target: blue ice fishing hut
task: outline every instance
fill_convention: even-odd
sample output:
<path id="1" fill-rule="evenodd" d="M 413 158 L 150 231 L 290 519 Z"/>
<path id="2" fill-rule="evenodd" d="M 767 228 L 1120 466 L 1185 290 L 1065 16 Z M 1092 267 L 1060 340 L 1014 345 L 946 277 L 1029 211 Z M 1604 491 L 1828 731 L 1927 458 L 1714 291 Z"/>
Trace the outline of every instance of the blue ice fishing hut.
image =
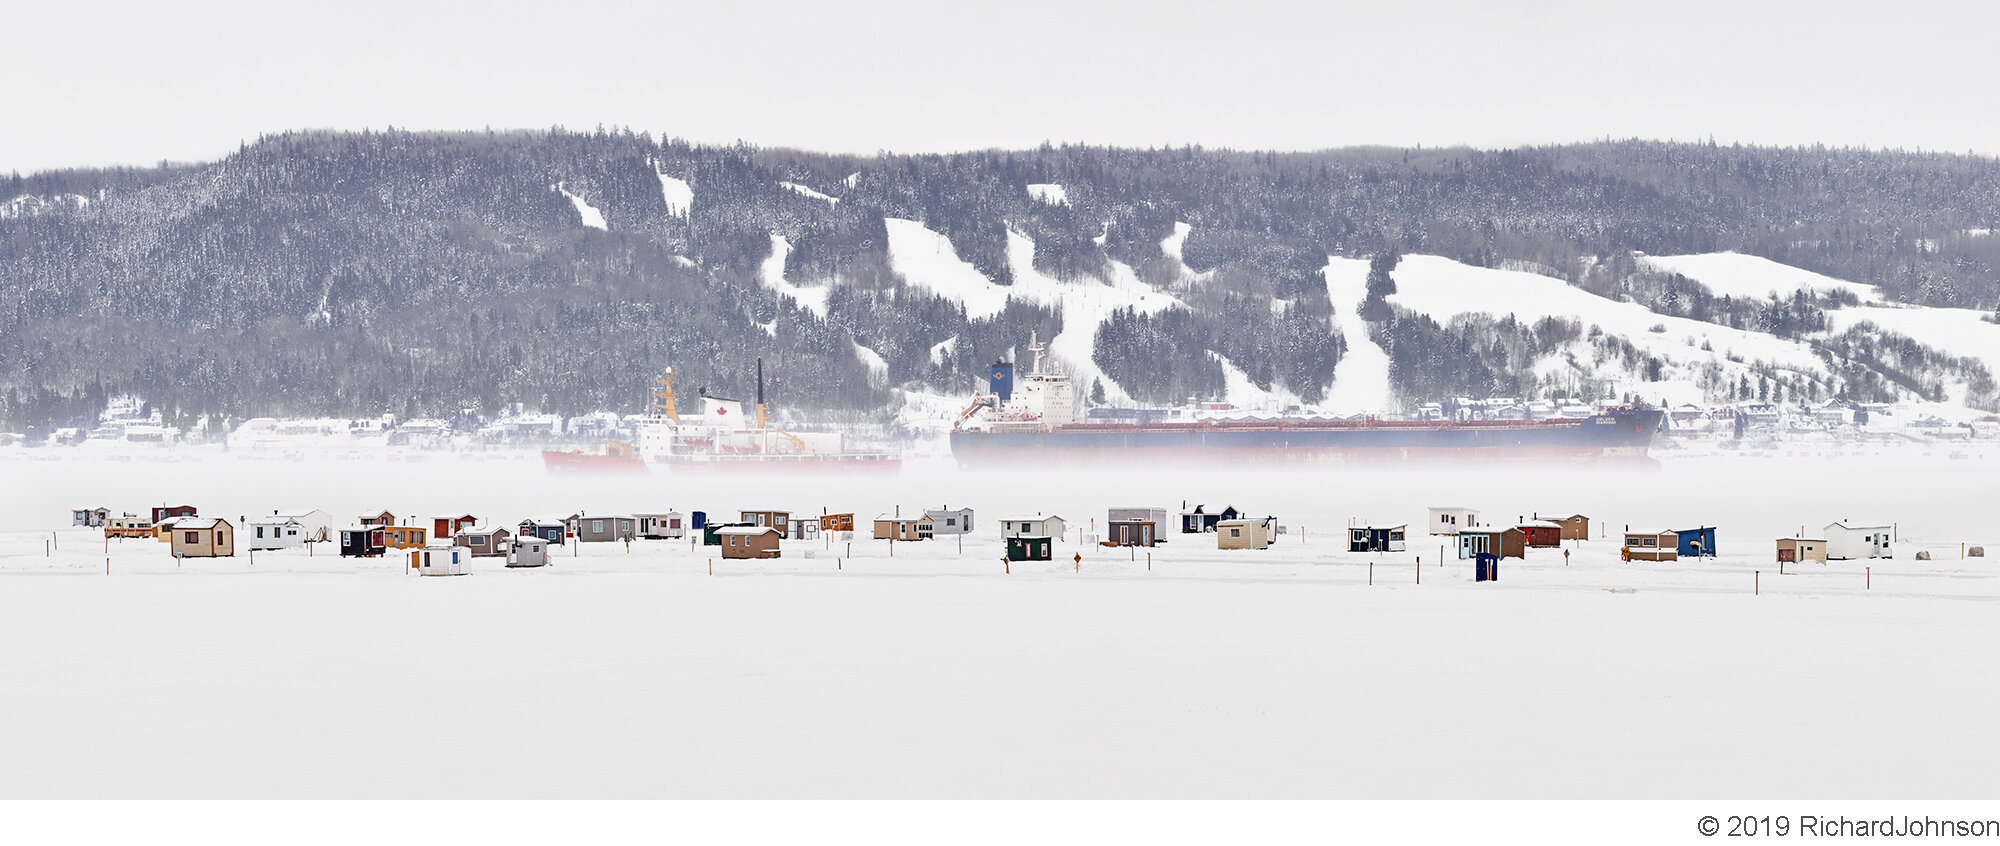
<path id="1" fill-rule="evenodd" d="M 1677 554 L 1682 557 L 1714 557 L 1716 553 L 1715 527 L 1700 527 L 1695 529 L 1677 530 Z"/>
<path id="2" fill-rule="evenodd" d="M 1492 553 L 1476 553 L 1475 562 L 1475 582 L 1498 581 L 1499 556 Z"/>

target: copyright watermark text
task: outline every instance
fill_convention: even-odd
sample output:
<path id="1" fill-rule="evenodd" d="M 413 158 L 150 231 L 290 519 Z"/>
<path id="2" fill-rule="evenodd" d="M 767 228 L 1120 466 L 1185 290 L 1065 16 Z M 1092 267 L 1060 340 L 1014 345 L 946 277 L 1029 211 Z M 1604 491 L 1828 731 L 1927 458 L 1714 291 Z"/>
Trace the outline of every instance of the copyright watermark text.
<path id="1" fill-rule="evenodd" d="M 1878 818 L 1857 818 L 1801 814 L 1797 815 L 1725 816 L 1702 816 L 1697 822 L 1697 830 L 1702 836 L 1747 837 L 2000 837 L 2000 820 L 1982 819 L 1942 819 L 1930 817 L 1894 816 Z"/>

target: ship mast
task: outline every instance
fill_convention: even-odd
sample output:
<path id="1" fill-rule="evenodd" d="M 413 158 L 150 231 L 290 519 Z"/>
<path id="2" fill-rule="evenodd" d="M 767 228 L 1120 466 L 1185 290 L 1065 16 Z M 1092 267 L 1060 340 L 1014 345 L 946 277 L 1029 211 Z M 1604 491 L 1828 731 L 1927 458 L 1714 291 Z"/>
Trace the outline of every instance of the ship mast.
<path id="1" fill-rule="evenodd" d="M 673 371 L 672 367 L 667 367 L 661 376 L 656 378 L 656 384 L 652 394 L 654 402 L 650 416 L 670 418 L 677 427 L 682 422 L 677 412 L 675 400 Z"/>

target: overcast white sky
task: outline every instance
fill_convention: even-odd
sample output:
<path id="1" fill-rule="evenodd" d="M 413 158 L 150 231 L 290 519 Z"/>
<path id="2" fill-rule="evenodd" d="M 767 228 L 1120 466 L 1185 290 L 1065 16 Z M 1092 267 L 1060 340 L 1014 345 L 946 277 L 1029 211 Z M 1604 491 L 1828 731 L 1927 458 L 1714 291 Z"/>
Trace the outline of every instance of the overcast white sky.
<path id="1" fill-rule="evenodd" d="M 1451 0 L 1359 3 L 1024 0 L 979 6 L 905 0 L 660 3 L 397 0 L 295 6 L 265 2 L 72 2 L 18 3 L 0 15 L 10 36 L 0 67 L 0 171 L 214 159 L 262 133 L 310 127 L 449 129 L 623 126 L 691 139 L 862 153 L 1027 147 L 1045 140 L 1141 146 L 1190 143 L 1244 149 L 1306 149 L 1365 144 L 1496 147 L 1617 137 L 2000 151 L 1993 38 L 2000 3 L 1926 0 L 1870 4 L 1747 0 L 1478 2 Z"/>

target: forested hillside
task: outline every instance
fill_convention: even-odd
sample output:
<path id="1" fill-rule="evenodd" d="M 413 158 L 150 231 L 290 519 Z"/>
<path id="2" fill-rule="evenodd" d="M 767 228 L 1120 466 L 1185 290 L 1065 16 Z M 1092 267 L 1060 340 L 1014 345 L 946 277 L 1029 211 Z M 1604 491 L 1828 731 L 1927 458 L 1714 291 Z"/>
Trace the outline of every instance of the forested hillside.
<path id="1" fill-rule="evenodd" d="M 1354 149 L 1309 153 L 1062 147 L 940 155 L 841 156 L 743 146 L 705 147 L 604 128 L 594 132 L 289 133 L 264 137 L 217 163 L 14 175 L 0 182 L 0 425 L 46 425 L 93 411 L 109 394 L 137 393 L 182 419 L 190 415 L 448 414 L 521 402 L 553 412 L 642 409 L 651 373 L 672 364 L 689 387 L 748 394 L 755 356 L 786 377 L 778 403 L 805 410 L 879 411 L 899 386 L 966 393 L 987 364 L 1038 332 L 1046 340 L 1064 329 L 1061 307 L 1023 300 L 986 315 L 897 272 L 884 218 L 919 221 L 994 284 L 1011 285 L 1023 269 L 1008 258 L 1009 233 L 1033 240 L 1032 271 L 1070 283 L 1135 278 L 1179 307 L 1114 313 L 1089 345 L 1103 374 L 1140 402 L 1219 395 L 1223 378 L 1211 350 L 1259 385 L 1312 401 L 1324 394 L 1344 348 L 1320 271 L 1329 258 L 1426 252 L 1484 267 L 1525 267 L 1668 313 L 1797 329 L 1834 302 L 1727 305 L 1631 264 L 1631 255 L 1741 251 L 1881 288 L 1904 301 L 1993 309 L 2000 296 L 2000 166 L 1996 160 L 1948 154 L 1622 142 L 1502 151 Z M 1502 324 L 1498 337 L 1383 309 L 1366 317 L 1392 354 L 1397 389 L 1409 400 L 1518 391 L 1524 383 L 1494 339 L 1568 337 L 1576 328 Z M 826 290 L 823 313 L 772 289 L 773 234 L 789 245 L 781 281 Z M 1192 227 L 1177 256 L 1164 247 L 1179 222 Z M 1060 201 L 1030 193 L 1028 185 L 1061 185 Z"/>

